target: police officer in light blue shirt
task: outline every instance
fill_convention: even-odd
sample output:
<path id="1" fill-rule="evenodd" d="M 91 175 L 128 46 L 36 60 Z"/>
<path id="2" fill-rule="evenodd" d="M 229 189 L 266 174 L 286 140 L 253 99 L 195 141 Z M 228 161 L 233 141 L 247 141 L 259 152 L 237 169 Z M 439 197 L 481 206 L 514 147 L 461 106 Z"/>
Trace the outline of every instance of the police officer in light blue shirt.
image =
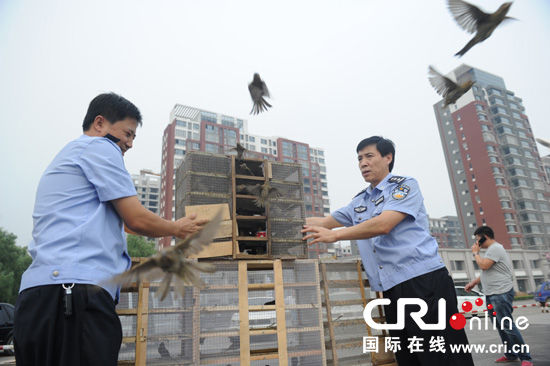
<path id="1" fill-rule="evenodd" d="M 131 102 L 113 92 L 97 96 L 90 104 L 83 125 L 84 134 L 64 147 L 53 160 L 42 176 L 38 186 L 33 214 L 33 239 L 28 247 L 33 261 L 22 277 L 20 290 L 15 309 L 14 347 L 18 366 L 101 365 L 116 365 L 122 338 L 121 323 L 115 311 L 119 290 L 116 286 L 108 284 L 106 280 L 127 270 L 131 264 L 126 245 L 124 225 L 138 234 L 152 237 L 163 236 L 176 236 L 182 238 L 201 229 L 205 222 L 194 217 L 183 218 L 174 222 L 163 219 L 144 208 L 137 198 L 133 182 L 124 165 L 123 155 L 132 147 L 138 125 L 141 125 L 141 113 Z"/>
<path id="2" fill-rule="evenodd" d="M 425 323 L 434 324 L 438 321 L 438 299 L 445 298 L 447 319 L 457 311 L 457 301 L 453 282 L 438 252 L 438 244 L 430 234 L 427 216 L 419 186 L 415 178 L 392 175 L 396 149 L 391 141 L 378 136 L 373 136 L 361 141 L 357 147 L 359 169 L 364 179 L 371 185 L 357 194 L 348 205 L 335 211 L 329 217 L 308 217 L 303 232 L 307 234 L 303 240 L 313 239 L 310 244 L 322 242 L 331 243 L 340 240 L 356 240 L 371 289 L 383 292 L 384 297 L 391 300 L 391 304 L 384 307 L 388 324 L 395 324 L 397 319 L 396 301 L 400 298 L 421 298 L 428 303 L 428 312 L 423 319 Z M 399 337 L 401 349 L 395 353 L 399 365 L 474 365 L 470 353 L 451 353 L 448 344 L 464 344 L 468 343 L 464 329 L 456 330 L 449 328 L 439 331 L 422 331 L 409 315 L 410 309 L 405 316 L 405 330 L 390 330 L 391 337 Z M 430 338 L 440 336 L 445 339 L 447 352 L 429 352 Z M 408 343 L 412 336 L 423 338 L 424 352 L 409 352 Z M 331 230 L 343 226 L 341 230 Z"/>

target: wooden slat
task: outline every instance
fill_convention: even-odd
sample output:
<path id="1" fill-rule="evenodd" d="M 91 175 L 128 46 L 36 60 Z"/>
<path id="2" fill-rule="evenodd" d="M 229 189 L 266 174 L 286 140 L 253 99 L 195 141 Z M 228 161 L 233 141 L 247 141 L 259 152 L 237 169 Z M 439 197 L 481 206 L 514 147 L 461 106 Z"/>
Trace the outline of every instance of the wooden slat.
<path id="1" fill-rule="evenodd" d="M 233 241 L 224 241 L 222 242 L 216 242 L 212 243 L 204 248 L 203 250 L 196 254 L 189 256 L 189 258 L 208 258 L 215 257 L 228 256 L 232 255 L 233 251 Z M 232 221 L 226 221 L 229 223 L 232 225 Z"/>
<path id="2" fill-rule="evenodd" d="M 336 347 L 336 340 L 334 330 L 332 323 L 332 319 L 331 302 L 329 292 L 329 288 L 327 278 L 326 264 L 321 262 L 321 268 L 323 288 L 324 290 L 325 304 L 329 329 L 330 341 L 332 356 L 333 364 L 337 366 L 339 365 L 337 352 L 335 351 Z"/>
<path id="3" fill-rule="evenodd" d="M 238 226 L 236 218 L 237 217 L 236 210 L 236 190 L 235 167 L 235 156 L 231 156 L 231 180 L 232 188 L 231 186 L 232 196 L 232 211 L 231 215 L 232 219 L 232 228 L 233 228 L 232 232 L 233 254 L 233 259 L 236 259 L 237 254 L 239 253 L 239 249 L 237 240 L 236 240 L 238 232 Z"/>
<path id="4" fill-rule="evenodd" d="M 249 284 L 248 286 L 249 290 L 267 290 L 276 288 L 274 283 L 255 283 L 253 284 Z"/>
<path id="5" fill-rule="evenodd" d="M 235 179 L 243 179 L 250 180 L 263 181 L 266 179 L 263 177 L 254 176 L 244 175 L 239 175 L 235 174 Z"/>
<path id="6" fill-rule="evenodd" d="M 241 220 L 264 221 L 266 218 L 266 216 L 253 216 L 237 215 L 236 218 L 237 220 Z"/>
<path id="7" fill-rule="evenodd" d="M 240 361 L 241 365 L 249 365 L 251 360 L 250 355 L 250 342 L 249 325 L 248 302 L 248 278 L 247 263 L 242 261 L 238 262 L 238 273 L 239 295 L 239 317 L 240 333 L 239 331 L 240 339 Z"/>
<path id="8" fill-rule="evenodd" d="M 251 336 L 266 335 L 271 335 L 276 334 L 278 333 L 277 328 L 272 328 L 274 329 L 252 329 L 250 330 L 250 334 Z"/>
<path id="9" fill-rule="evenodd" d="M 237 239 L 239 241 L 267 241 L 267 237 L 262 237 L 244 236 L 238 236 Z"/>
<path id="10" fill-rule="evenodd" d="M 141 282 L 138 288 L 138 301 L 136 325 L 136 343 L 135 366 L 145 366 L 147 361 L 147 345 L 148 323 L 148 310 L 149 288 L 144 282 Z"/>
<path id="11" fill-rule="evenodd" d="M 286 329 L 285 306 L 285 300 L 283 282 L 283 277 L 282 264 L 281 260 L 275 260 L 273 267 L 274 272 L 275 294 L 276 315 L 277 325 L 278 354 L 279 364 L 281 366 L 288 366 L 287 340 Z"/>
<path id="12" fill-rule="evenodd" d="M 229 206 L 226 202 L 222 204 L 193 205 L 185 206 L 185 212 L 187 217 L 192 214 L 196 214 L 197 218 L 204 219 L 211 219 L 221 210 L 222 215 L 221 219 L 222 221 L 226 220 L 230 220 L 231 218 L 229 210 Z"/>

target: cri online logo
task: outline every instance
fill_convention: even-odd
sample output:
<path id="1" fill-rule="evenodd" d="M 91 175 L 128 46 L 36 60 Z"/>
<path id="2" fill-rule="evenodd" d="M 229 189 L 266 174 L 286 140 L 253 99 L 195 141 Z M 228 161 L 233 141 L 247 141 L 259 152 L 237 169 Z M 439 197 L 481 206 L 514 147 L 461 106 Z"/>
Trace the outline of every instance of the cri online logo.
<path id="1" fill-rule="evenodd" d="M 379 305 L 389 305 L 392 300 L 383 298 L 381 299 L 374 299 L 368 302 L 363 312 L 363 316 L 367 324 L 373 329 L 398 330 L 404 329 L 405 325 L 405 307 L 408 305 L 417 305 L 421 308 L 416 311 L 411 311 L 410 316 L 422 330 L 441 330 L 446 328 L 445 314 L 446 302 L 443 298 L 439 299 L 438 304 L 438 321 L 434 324 L 426 324 L 421 318 L 427 313 L 428 307 L 426 303 L 423 299 L 415 298 L 401 298 L 397 300 L 397 320 L 395 324 L 379 323 L 375 322 L 371 316 L 373 308 Z M 463 314 L 455 313 L 449 319 L 449 325 L 456 330 L 460 330 L 464 328 L 466 324 L 466 320 Z M 516 326 L 520 329 L 524 329 L 529 325 L 526 318 L 521 316 L 516 319 Z M 472 311 L 472 305 L 469 301 L 465 301 L 462 305 L 462 309 L 466 312 Z M 505 322 L 509 323 L 510 330 L 511 329 L 513 320 L 508 317 L 504 317 L 500 320 L 503 330 Z M 479 306 L 483 305 L 483 300 L 479 298 L 474 302 Z M 487 304 L 488 311 L 493 310 L 493 305 Z M 481 321 L 477 318 L 478 328 L 481 329 Z M 493 328 L 496 329 L 495 317 L 493 317 Z M 485 318 L 485 327 L 487 330 L 487 312 Z M 491 315 L 495 316 L 497 312 L 493 311 Z M 469 327 L 472 328 L 472 322 Z"/>
<path id="2" fill-rule="evenodd" d="M 455 330 L 459 330 L 464 328 L 466 324 L 466 320 L 463 314 L 455 313 L 450 317 L 449 322 L 450 326 Z M 473 306 L 471 302 L 466 301 L 462 304 L 462 308 L 466 313 L 471 311 Z M 482 306 L 484 302 L 482 298 L 477 298 L 474 303 L 478 306 Z M 492 304 L 488 304 L 487 309 L 492 310 L 493 308 Z M 493 316 L 496 316 L 496 312 L 493 311 Z"/>

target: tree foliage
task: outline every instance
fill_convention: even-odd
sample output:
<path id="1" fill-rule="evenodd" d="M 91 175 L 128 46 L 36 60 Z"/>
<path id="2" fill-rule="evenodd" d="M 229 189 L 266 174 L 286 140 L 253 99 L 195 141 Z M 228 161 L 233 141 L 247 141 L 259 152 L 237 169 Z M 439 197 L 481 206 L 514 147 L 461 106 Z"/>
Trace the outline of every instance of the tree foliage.
<path id="1" fill-rule="evenodd" d="M 0 302 L 5 302 L 14 304 L 18 294 L 21 280 L 21 276 L 30 264 L 32 262 L 32 258 L 28 255 L 26 248 L 19 247 L 15 244 L 17 236 L 0 228 Z"/>
<path id="2" fill-rule="evenodd" d="M 156 253 L 155 244 L 145 239 L 146 237 L 129 234 L 128 233 L 127 238 L 128 252 L 131 257 L 148 257 Z"/>

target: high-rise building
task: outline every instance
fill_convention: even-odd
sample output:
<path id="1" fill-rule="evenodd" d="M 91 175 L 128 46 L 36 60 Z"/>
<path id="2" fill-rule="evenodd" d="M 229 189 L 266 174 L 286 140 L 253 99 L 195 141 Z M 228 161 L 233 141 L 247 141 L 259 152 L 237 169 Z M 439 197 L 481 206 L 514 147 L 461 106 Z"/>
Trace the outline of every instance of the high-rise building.
<path id="1" fill-rule="evenodd" d="M 131 176 L 135 186 L 137 193 L 138 198 L 143 206 L 154 213 L 159 213 L 159 209 L 160 179 L 160 174 L 155 173 L 149 170 L 140 170 L 140 174 L 132 174 Z"/>
<path id="2" fill-rule="evenodd" d="M 475 82 L 474 86 L 454 104 L 443 108 L 443 100 L 435 104 L 434 108 L 459 220 L 461 224 L 465 244 L 472 241 L 472 234 L 477 226 L 487 225 L 493 228 L 497 240 L 507 248 L 550 249 L 550 189 L 529 122 L 520 98 L 506 88 L 504 80 L 500 77 L 463 64 L 447 75 L 461 84 L 469 79 Z"/>
<path id="3" fill-rule="evenodd" d="M 436 240 L 440 248 L 464 248 L 469 245 L 469 243 L 465 243 L 463 238 L 462 231 L 459 220 L 456 216 L 445 216 L 441 218 L 433 218 L 429 217 L 429 229 L 431 234 Z"/>
<path id="4" fill-rule="evenodd" d="M 246 120 L 183 105 L 176 104 L 170 114 L 170 122 L 163 133 L 161 175 L 160 216 L 172 220 L 175 216 L 175 173 L 188 151 L 202 151 L 220 154 L 230 154 L 238 142 L 248 150 L 247 156 L 276 161 L 297 163 L 301 165 L 304 185 L 304 197 L 306 212 L 306 216 L 322 216 L 330 213 L 327 178 L 324 149 L 310 146 L 304 142 L 300 142 L 281 137 L 271 137 L 255 135 L 248 132 L 248 125 Z M 310 256 L 316 257 L 322 252 L 326 252 L 326 244 L 310 246 Z M 160 243 L 161 246 L 171 245 L 171 238 L 163 238 Z"/>

